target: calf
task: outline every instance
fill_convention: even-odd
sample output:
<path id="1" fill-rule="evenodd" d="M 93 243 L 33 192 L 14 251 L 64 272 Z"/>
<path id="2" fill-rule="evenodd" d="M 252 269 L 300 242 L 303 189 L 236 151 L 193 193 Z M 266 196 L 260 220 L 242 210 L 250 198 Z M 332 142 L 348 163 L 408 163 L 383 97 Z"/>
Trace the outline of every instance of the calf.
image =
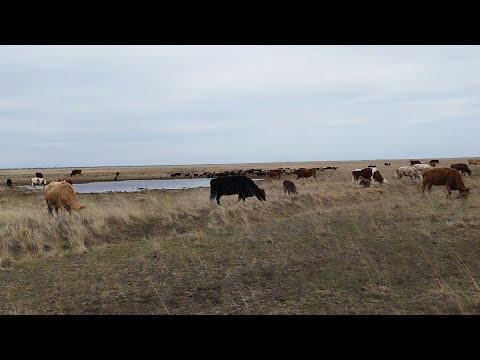
<path id="1" fill-rule="evenodd" d="M 297 192 L 296 187 L 294 183 L 292 181 L 288 180 L 284 180 L 283 183 L 283 189 L 285 194 L 287 194 L 288 191 L 289 196 L 291 193 L 296 194 Z"/>
<path id="2" fill-rule="evenodd" d="M 459 163 L 461 164 L 453 164 L 449 167 L 461 172 L 462 176 L 465 176 L 465 172 L 469 174 L 471 177 L 471 171 L 467 165 L 465 164 Z"/>

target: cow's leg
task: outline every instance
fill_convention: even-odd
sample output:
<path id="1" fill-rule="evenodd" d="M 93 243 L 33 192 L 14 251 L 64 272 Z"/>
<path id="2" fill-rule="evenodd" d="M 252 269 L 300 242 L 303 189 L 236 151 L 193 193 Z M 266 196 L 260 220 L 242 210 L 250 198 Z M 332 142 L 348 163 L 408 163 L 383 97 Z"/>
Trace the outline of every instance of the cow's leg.
<path id="1" fill-rule="evenodd" d="M 451 187 L 448 185 L 446 185 L 447 190 L 448 194 L 447 195 L 447 199 L 451 199 Z"/>
<path id="2" fill-rule="evenodd" d="M 56 203 L 54 206 L 57 216 L 58 215 L 58 211 L 59 207 Z"/>
<path id="3" fill-rule="evenodd" d="M 218 205 L 220 205 L 220 197 L 222 197 L 217 195 L 216 200 Z"/>

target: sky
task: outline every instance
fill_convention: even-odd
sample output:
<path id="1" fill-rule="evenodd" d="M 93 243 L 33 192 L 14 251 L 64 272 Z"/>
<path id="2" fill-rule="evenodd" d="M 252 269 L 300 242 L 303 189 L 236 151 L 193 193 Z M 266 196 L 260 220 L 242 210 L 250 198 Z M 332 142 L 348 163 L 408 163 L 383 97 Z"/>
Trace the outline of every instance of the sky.
<path id="1" fill-rule="evenodd" d="M 21 168 L 249 163 L 465 157 L 479 157 L 480 115 L 480 46 L 363 46 L 290 45 L 148 46 L 132 45 L 12 46 L 0 45 L 0 168 Z"/>

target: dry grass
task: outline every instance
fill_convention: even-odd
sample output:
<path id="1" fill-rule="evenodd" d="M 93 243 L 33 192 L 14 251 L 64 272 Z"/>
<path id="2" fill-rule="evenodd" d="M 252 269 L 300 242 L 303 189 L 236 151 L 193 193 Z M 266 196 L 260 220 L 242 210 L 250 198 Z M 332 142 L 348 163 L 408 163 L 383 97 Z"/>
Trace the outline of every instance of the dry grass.
<path id="1" fill-rule="evenodd" d="M 158 313 L 181 314 L 201 313 L 242 314 L 335 314 L 478 313 L 480 306 L 480 265 L 476 259 L 480 246 L 478 235 L 480 228 L 480 177 L 475 166 L 472 175 L 464 177 L 466 185 L 473 190 L 468 200 L 455 199 L 447 200 L 445 188 L 434 188 L 431 194 L 422 197 L 420 182 L 393 179 L 395 167 L 406 164 L 405 160 L 386 168 L 381 161 L 376 164 L 390 184 L 368 188 L 357 188 L 351 181 L 351 170 L 372 162 L 340 164 L 339 170 L 318 176 L 317 180 L 296 181 L 298 196 L 288 196 L 283 193 L 282 180 L 265 180 L 258 184 L 267 191 L 267 203 L 251 198 L 239 203 L 234 196 L 222 198 L 222 207 L 209 202 L 209 189 L 108 194 L 79 194 L 79 200 L 88 207 L 84 213 L 49 217 L 42 192 L 0 189 L 0 303 L 0 313 Z M 155 171 L 141 168 L 132 178 L 153 176 Z M 288 164 L 275 164 L 269 168 L 299 166 Z M 263 167 L 257 164 L 245 164 L 244 168 Z M 99 169 L 98 178 L 102 179 L 104 169 Z M 225 169 L 242 168 L 226 165 Z M 451 163 L 440 159 L 442 165 Z"/>

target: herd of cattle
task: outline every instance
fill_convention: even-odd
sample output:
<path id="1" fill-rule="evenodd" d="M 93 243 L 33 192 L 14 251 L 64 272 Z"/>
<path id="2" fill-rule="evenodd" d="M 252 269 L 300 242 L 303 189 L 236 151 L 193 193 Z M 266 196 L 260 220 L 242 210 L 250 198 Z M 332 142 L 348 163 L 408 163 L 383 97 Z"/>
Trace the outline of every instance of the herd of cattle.
<path id="1" fill-rule="evenodd" d="M 283 175 L 297 175 L 297 180 L 304 178 L 316 178 L 317 171 L 323 173 L 328 170 L 336 171 L 339 167 L 320 167 L 318 168 L 301 168 L 297 169 L 285 168 L 265 171 L 261 169 L 239 170 L 218 172 L 188 173 L 172 173 L 171 177 L 181 176 L 188 177 L 206 177 L 213 178 L 210 182 L 210 199 L 220 205 L 220 198 L 225 195 L 238 195 L 238 200 L 244 200 L 248 197 L 256 197 L 262 201 L 266 201 L 266 195 L 265 190 L 261 189 L 246 175 L 275 177 L 279 178 Z M 435 168 L 440 160 L 432 160 L 426 165 L 417 160 L 411 160 L 409 166 L 401 166 L 395 169 L 395 178 L 409 177 L 412 181 L 418 179 L 423 180 L 422 193 L 431 190 L 432 186 L 446 186 L 448 194 L 447 198 L 451 198 L 451 190 L 458 190 L 461 197 L 467 198 L 470 190 L 464 186 L 461 176 L 473 174 L 466 164 L 451 164 L 450 168 L 445 167 Z M 40 185 L 45 189 L 46 200 L 49 213 L 51 214 L 54 208 L 58 214 L 59 207 L 68 211 L 85 209 L 86 207 L 79 204 L 71 179 L 61 178 L 48 184 L 42 173 L 37 172 L 30 182 L 32 187 Z M 359 186 L 368 187 L 375 183 L 384 184 L 389 183 L 380 173 L 376 165 L 369 165 L 368 167 L 352 170 L 352 181 Z M 295 183 L 289 180 L 283 180 L 283 192 L 288 195 L 297 193 Z M 480 159 L 468 159 L 469 165 L 480 165 Z M 82 170 L 76 169 L 71 172 L 70 177 L 82 175 Z M 12 179 L 7 179 L 7 188 L 13 188 Z M 116 172 L 115 182 L 120 174 Z M 392 163 L 384 163 L 386 167 Z"/>

